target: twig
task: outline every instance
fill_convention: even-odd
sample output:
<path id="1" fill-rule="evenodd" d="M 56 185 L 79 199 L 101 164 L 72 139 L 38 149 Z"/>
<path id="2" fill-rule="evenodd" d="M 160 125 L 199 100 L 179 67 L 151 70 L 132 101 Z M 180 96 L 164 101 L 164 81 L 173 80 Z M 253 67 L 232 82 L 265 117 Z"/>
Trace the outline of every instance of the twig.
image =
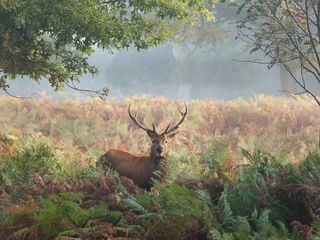
<path id="1" fill-rule="evenodd" d="M 97 95 L 99 96 L 101 100 L 106 100 L 103 98 L 109 95 L 109 89 L 105 87 L 99 90 L 96 90 L 82 89 L 75 86 L 73 81 L 72 80 L 72 85 L 65 83 L 65 85 L 72 89 L 80 92 L 88 96 L 93 97 L 93 95 Z"/>
<path id="2" fill-rule="evenodd" d="M 9 93 L 7 89 L 2 89 L 7 95 L 14 98 L 23 99 L 29 99 L 33 97 L 33 96 L 37 94 L 38 93 L 34 93 L 28 96 L 17 96 L 10 93 Z"/>
<path id="3" fill-rule="evenodd" d="M 308 94 L 307 91 L 297 92 L 297 93 L 285 90 L 278 90 L 278 92 L 287 93 L 294 95 L 297 95 Z"/>

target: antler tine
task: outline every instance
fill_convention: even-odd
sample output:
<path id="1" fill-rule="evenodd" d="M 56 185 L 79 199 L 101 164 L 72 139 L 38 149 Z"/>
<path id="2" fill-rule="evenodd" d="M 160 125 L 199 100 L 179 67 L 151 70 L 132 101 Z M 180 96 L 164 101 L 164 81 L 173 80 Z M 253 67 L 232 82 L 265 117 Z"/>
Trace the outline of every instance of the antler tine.
<path id="1" fill-rule="evenodd" d="M 139 127 L 144 130 L 148 132 L 157 132 L 155 131 L 155 127 L 154 123 L 152 123 L 153 127 L 153 130 L 150 129 L 143 126 L 137 119 L 137 115 L 139 111 L 139 107 L 138 109 L 134 115 L 135 116 L 132 116 L 130 108 L 131 107 L 129 103 L 128 109 L 128 113 L 133 122 Z"/>
<path id="2" fill-rule="evenodd" d="M 167 127 L 164 132 L 165 133 L 166 133 L 170 126 L 170 125 L 169 123 Z"/>
<path id="3" fill-rule="evenodd" d="M 163 133 L 163 134 L 167 134 L 172 132 L 178 129 L 180 126 L 184 121 L 187 114 L 187 110 L 188 111 L 186 103 L 184 101 L 185 111 L 186 112 L 183 112 L 177 107 L 178 110 L 181 115 L 182 116 L 180 120 L 176 125 L 169 129 L 170 125 L 170 123 L 167 127 Z"/>
<path id="4" fill-rule="evenodd" d="M 177 104 L 176 103 L 177 109 L 180 113 L 182 116 L 184 114 L 179 108 Z M 185 104 L 185 103 L 184 102 L 184 104 Z M 185 106 L 186 108 L 186 105 Z"/>

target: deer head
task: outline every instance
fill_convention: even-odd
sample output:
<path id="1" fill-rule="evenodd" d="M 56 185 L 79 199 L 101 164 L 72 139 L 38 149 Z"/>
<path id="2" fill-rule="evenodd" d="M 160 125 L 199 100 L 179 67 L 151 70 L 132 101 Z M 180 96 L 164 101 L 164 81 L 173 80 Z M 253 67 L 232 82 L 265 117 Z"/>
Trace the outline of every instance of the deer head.
<path id="1" fill-rule="evenodd" d="M 170 127 L 170 123 L 166 128 L 165 131 L 159 134 L 156 130 L 155 125 L 152 121 L 152 129 L 150 129 L 142 125 L 137 119 L 137 116 L 139 109 L 133 116 L 130 110 L 130 106 L 129 104 L 128 111 L 130 117 L 137 126 L 145 131 L 146 131 L 152 142 L 151 150 L 150 155 L 151 159 L 156 159 L 160 160 L 160 159 L 165 157 L 167 153 L 167 147 L 166 149 L 167 144 L 178 132 L 178 130 L 181 125 L 184 121 L 187 114 L 187 106 L 184 102 L 185 110 L 183 113 L 179 108 L 177 108 L 180 114 L 181 114 L 181 118 L 179 122 L 175 125 L 172 127 Z"/>

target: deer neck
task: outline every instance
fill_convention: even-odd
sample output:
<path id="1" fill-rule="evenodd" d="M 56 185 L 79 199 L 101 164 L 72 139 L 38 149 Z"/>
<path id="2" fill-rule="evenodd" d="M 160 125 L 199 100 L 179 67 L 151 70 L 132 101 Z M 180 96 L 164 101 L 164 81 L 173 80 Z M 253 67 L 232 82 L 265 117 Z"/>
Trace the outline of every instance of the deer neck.
<path id="1" fill-rule="evenodd" d="M 161 155 L 162 156 L 157 155 L 155 152 L 151 151 L 150 156 L 150 160 L 151 162 L 156 164 L 160 164 L 161 161 L 165 160 L 165 157 Z"/>
<path id="2" fill-rule="evenodd" d="M 149 162 L 151 169 L 152 173 L 154 171 L 161 170 L 161 166 L 167 165 L 166 164 L 167 154 L 163 154 L 160 156 L 156 154 L 156 152 L 151 150 L 150 155 L 150 162 Z"/>
<path id="3" fill-rule="evenodd" d="M 155 180 L 162 181 L 166 174 L 167 164 L 166 157 L 164 156 L 157 156 L 157 154 L 153 154 L 152 151 L 150 155 L 149 170 L 149 182 L 151 177 L 153 179 Z M 158 174 L 155 174 L 156 173 Z"/>

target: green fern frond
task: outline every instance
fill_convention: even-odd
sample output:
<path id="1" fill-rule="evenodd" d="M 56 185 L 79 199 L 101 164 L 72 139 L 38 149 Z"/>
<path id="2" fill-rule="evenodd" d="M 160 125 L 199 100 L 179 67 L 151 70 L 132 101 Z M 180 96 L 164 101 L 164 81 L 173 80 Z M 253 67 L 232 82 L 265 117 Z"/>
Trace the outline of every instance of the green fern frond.
<path id="1" fill-rule="evenodd" d="M 13 233 L 11 237 L 14 240 L 25 240 L 29 239 L 29 237 L 33 231 L 34 230 L 33 226 L 29 227 L 26 227 L 19 230 Z"/>
<path id="2" fill-rule="evenodd" d="M 319 240 L 320 238 L 320 216 L 317 216 L 311 225 L 312 233 L 312 238 L 310 239 L 315 240 Z"/>
<path id="3" fill-rule="evenodd" d="M 224 224 L 225 223 L 229 223 L 232 219 L 233 212 L 232 211 L 229 202 L 227 200 L 227 194 L 225 193 L 223 193 L 221 197 L 219 203 L 219 207 L 220 213 L 222 216 Z"/>
<path id="4" fill-rule="evenodd" d="M 146 209 L 136 201 L 137 200 L 131 197 L 129 198 L 127 198 L 123 200 L 124 205 L 132 211 L 136 211 L 136 212 L 144 214 L 148 213 L 147 209 Z"/>

